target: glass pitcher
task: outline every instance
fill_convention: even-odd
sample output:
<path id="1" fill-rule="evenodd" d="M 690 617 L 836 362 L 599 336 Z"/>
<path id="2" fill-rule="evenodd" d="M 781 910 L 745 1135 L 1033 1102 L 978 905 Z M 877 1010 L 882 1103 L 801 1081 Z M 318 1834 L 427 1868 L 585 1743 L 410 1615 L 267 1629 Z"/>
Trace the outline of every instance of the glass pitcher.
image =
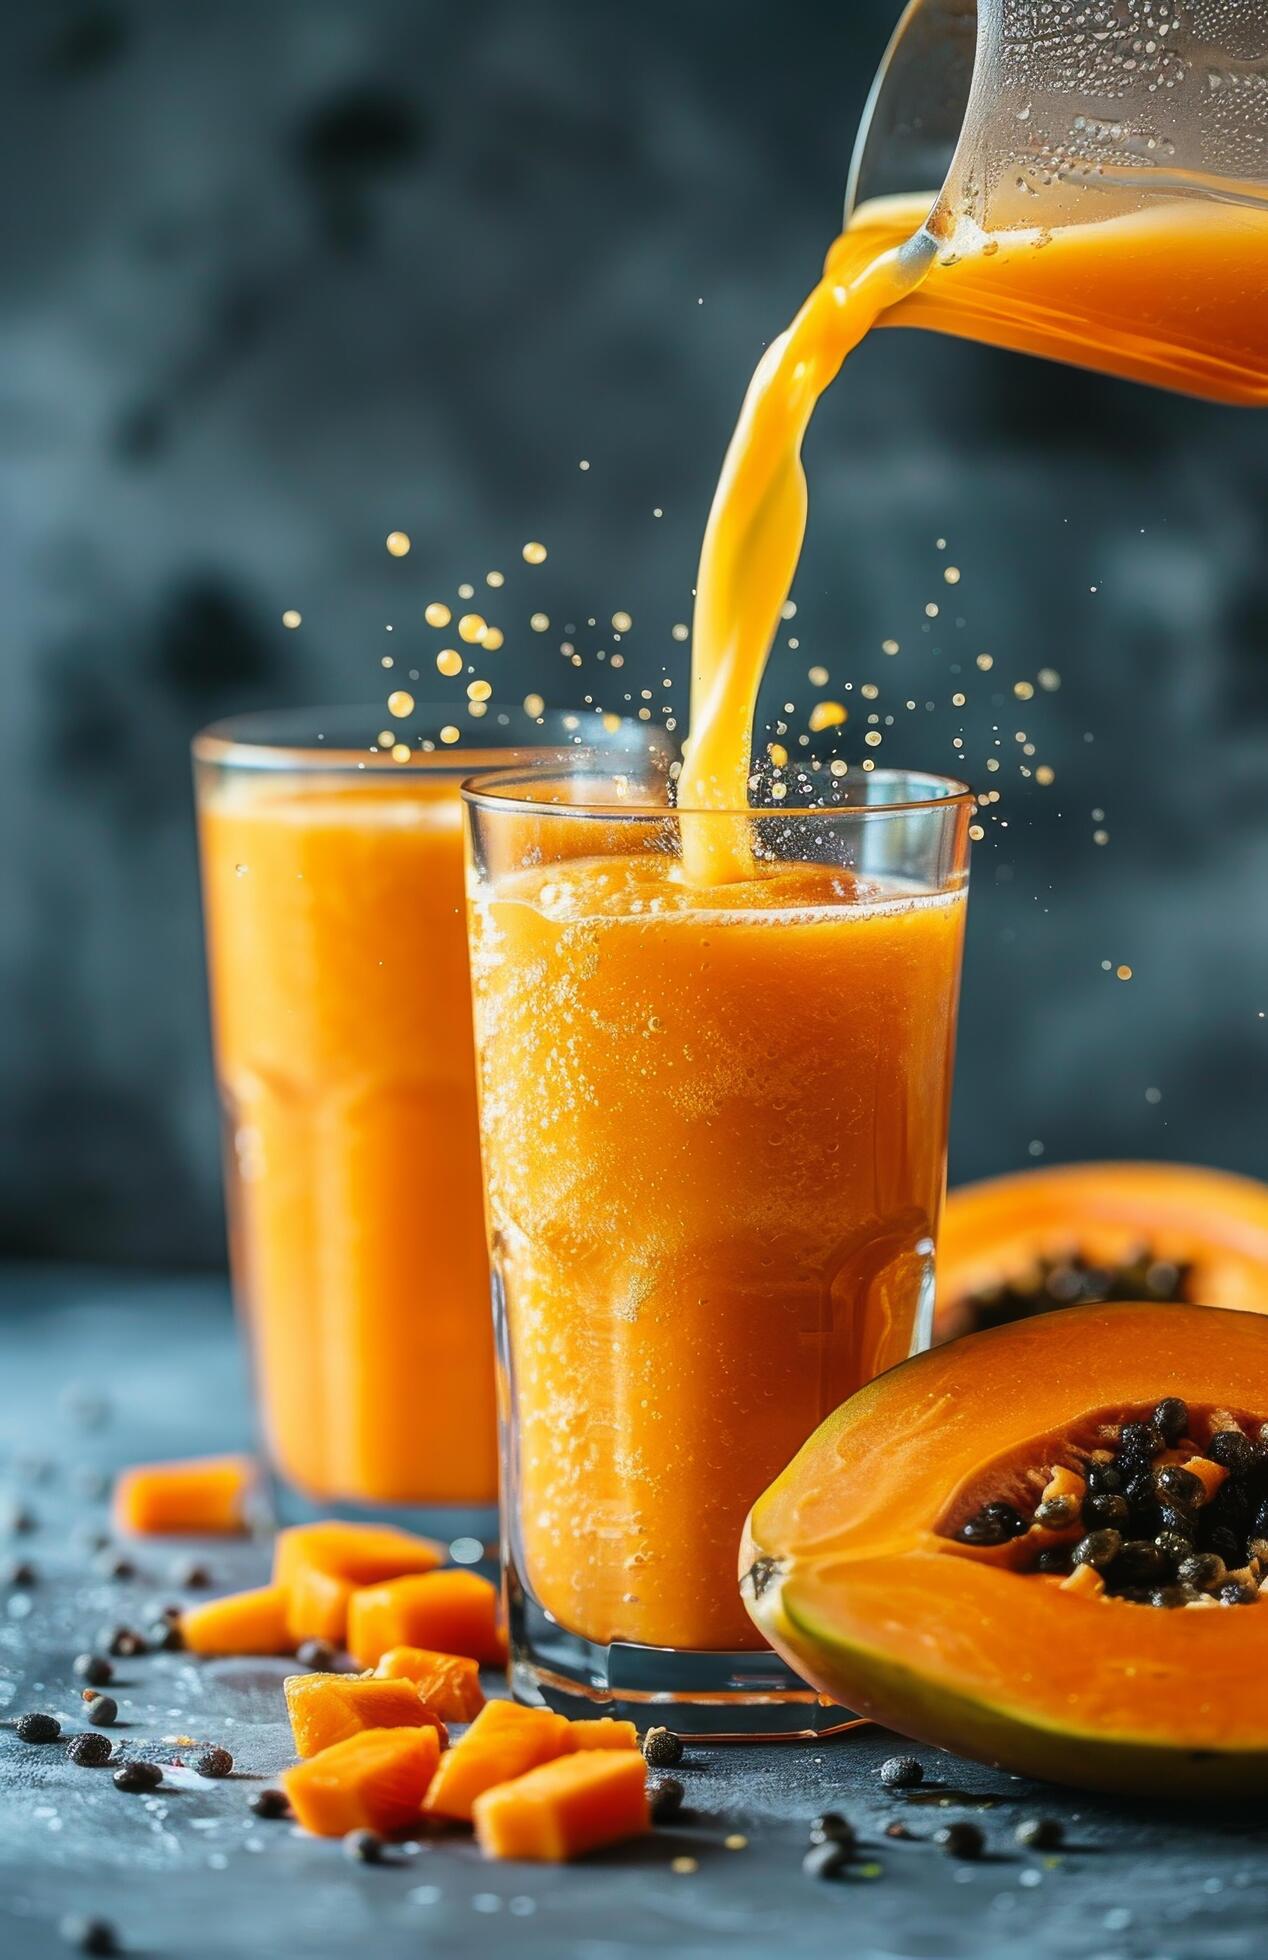
<path id="1" fill-rule="evenodd" d="M 915 224 L 935 263 L 921 285 L 885 316 L 884 324 L 924 326 L 1236 403 L 1268 405 L 1268 0 L 909 0 L 877 74 L 857 139 L 846 198 L 850 231 L 910 238 Z"/>

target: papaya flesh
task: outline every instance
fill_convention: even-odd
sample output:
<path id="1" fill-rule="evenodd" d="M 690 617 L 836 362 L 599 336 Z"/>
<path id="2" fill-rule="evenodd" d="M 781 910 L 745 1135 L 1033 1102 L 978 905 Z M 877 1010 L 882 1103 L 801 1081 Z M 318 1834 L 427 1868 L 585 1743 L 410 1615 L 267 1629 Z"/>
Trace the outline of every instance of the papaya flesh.
<path id="1" fill-rule="evenodd" d="M 939 1235 L 934 1340 L 940 1341 L 1070 1304 L 1149 1300 L 1215 1303 L 1230 1309 L 1268 1313 L 1268 1184 L 1208 1168 L 1149 1163 L 1090 1163 L 1032 1170 L 967 1186 L 949 1193 Z"/>
<path id="2" fill-rule="evenodd" d="M 440 1758 L 440 1744 L 435 1728 L 364 1729 L 283 1773 L 280 1780 L 297 1820 L 306 1830 L 319 1836 L 336 1837 L 361 1828 L 385 1835 L 417 1823 L 421 1805 Z"/>
<path id="3" fill-rule="evenodd" d="M 468 1657 L 403 1645 L 388 1649 L 377 1662 L 376 1674 L 383 1678 L 407 1680 L 412 1683 L 423 1700 L 445 1721 L 469 1723 L 486 1703 L 480 1683 L 478 1663 Z"/>
<path id="4" fill-rule="evenodd" d="M 246 1528 L 246 1504 L 254 1476 L 253 1460 L 239 1454 L 138 1465 L 119 1472 L 113 1491 L 113 1515 L 116 1528 L 121 1532 L 142 1535 L 173 1533 L 198 1534 L 238 1534 Z"/>
<path id="5" fill-rule="evenodd" d="M 748 1609 L 767 1639 L 814 1688 L 912 1738 L 1012 1771 L 1078 1786 L 1155 1796 L 1268 1794 L 1268 1705 L 1260 1689 L 1268 1659 L 1268 1598 L 1241 1588 L 1249 1603 L 1194 1610 L 1152 1610 L 1106 1586 L 1016 1569 L 1010 1525 L 995 1543 L 966 1543 L 965 1528 L 995 1501 L 1022 1514 L 1042 1500 L 1056 1465 L 1078 1478 L 1125 1421 L 1150 1426 L 1150 1413 L 1166 1396 L 1183 1399 L 1194 1445 L 1228 1455 L 1215 1436 L 1232 1426 L 1253 1453 L 1268 1400 L 1268 1318 L 1187 1305 L 1126 1303 L 1072 1308 L 965 1337 L 904 1363 L 861 1390 L 825 1422 L 752 1509 L 741 1552 L 741 1587 Z"/>
<path id="6" fill-rule="evenodd" d="M 354 1591 L 347 1606 L 347 1647 L 360 1667 L 373 1668 L 389 1649 L 400 1646 L 418 1646 L 467 1656 L 482 1664 L 493 1665 L 505 1660 L 505 1644 L 498 1625 L 498 1591 L 488 1580 L 466 1569 L 447 1569 L 394 1580 Z"/>
<path id="7" fill-rule="evenodd" d="M 562 1862 L 645 1833 L 651 1828 L 644 1762 L 638 1751 L 623 1748 L 577 1752 L 545 1763 L 514 1780 L 492 1787 L 474 1800 L 473 1817 L 477 1840 L 486 1858 Z"/>
<path id="8" fill-rule="evenodd" d="M 287 1619 L 287 1595 L 282 1587 L 272 1585 L 231 1594 L 184 1610 L 179 1621 L 184 1644 L 189 1651 L 204 1656 L 239 1656 L 284 1654 L 294 1650 Z"/>
<path id="9" fill-rule="evenodd" d="M 347 1606 L 355 1590 L 407 1575 L 429 1572 L 441 1564 L 444 1554 L 441 1545 L 393 1526 L 329 1520 L 281 1530 L 275 1540 L 273 1578 L 288 1592 L 290 1629 L 295 1641 L 318 1638 L 341 1646 L 346 1638 Z"/>
<path id="10" fill-rule="evenodd" d="M 366 1679 L 327 1673 L 315 1673 L 287 1677 L 283 1686 L 297 1754 L 307 1759 L 363 1730 L 430 1726 L 436 1730 L 442 1750 L 448 1743 L 447 1731 L 438 1713 L 425 1702 L 412 1682 L 400 1679 Z"/>
<path id="11" fill-rule="evenodd" d="M 471 1820 L 474 1801 L 487 1790 L 519 1777 L 542 1763 L 571 1751 L 568 1719 L 550 1711 L 504 1701 L 489 1702 L 460 1739 L 444 1756 L 424 1802 L 430 1816 L 465 1822 Z"/>

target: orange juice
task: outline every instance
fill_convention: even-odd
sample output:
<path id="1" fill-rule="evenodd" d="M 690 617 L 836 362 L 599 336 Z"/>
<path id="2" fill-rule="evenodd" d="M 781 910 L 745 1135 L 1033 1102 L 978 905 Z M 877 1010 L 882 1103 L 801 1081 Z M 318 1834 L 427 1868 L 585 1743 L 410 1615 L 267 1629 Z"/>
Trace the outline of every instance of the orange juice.
<path id="1" fill-rule="evenodd" d="M 375 1505 L 489 1504 L 496 1498 L 494 1378 L 463 911 L 461 825 L 456 778 L 413 767 L 348 776 L 298 771 L 231 770 L 201 797 L 200 829 L 217 1067 L 224 1104 L 232 1266 L 249 1325 L 265 1433 L 274 1465 L 307 1498 Z"/>
<path id="2" fill-rule="evenodd" d="M 946 1118 L 964 901 L 962 887 L 930 898 L 825 865 L 790 864 L 714 891 L 684 883 L 674 859 L 655 853 L 564 862 L 503 877 L 472 904 L 473 966 L 481 1056 L 486 1179 L 496 1263 L 505 1292 L 516 1433 L 510 1496 L 518 1567 L 538 1602 L 564 1626 L 588 1639 L 711 1650 L 761 1646 L 736 1592 L 736 1546 L 748 1499 L 831 1407 L 914 1347 L 943 1185 Z"/>

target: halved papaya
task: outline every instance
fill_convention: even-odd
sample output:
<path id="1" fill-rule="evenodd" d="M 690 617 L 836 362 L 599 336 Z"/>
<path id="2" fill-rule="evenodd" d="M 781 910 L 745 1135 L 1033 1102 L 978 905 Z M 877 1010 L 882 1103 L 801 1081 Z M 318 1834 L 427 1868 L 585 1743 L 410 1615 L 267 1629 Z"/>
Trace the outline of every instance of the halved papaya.
<path id="1" fill-rule="evenodd" d="M 742 1594 L 761 1631 L 810 1683 L 839 1702 L 916 1739 L 1021 1773 L 1082 1786 L 1157 1796 L 1268 1792 L 1268 1705 L 1262 1694 L 1268 1632 L 1268 1470 L 1268 1318 L 1209 1308 L 1124 1302 L 1033 1318 L 950 1343 L 902 1364 L 863 1389 L 827 1420 L 752 1509 L 741 1554 Z M 1083 1527 L 1074 1545 L 1031 1535 L 1046 1519 Z M 1065 1583 L 1084 1567 L 1101 1579 Z"/>
<path id="2" fill-rule="evenodd" d="M 944 1340 L 1061 1307 L 1108 1301 L 1184 1301 L 1268 1313 L 1268 1184 L 1221 1171 L 1180 1165 L 1145 1163 L 1091 1163 L 1032 1170 L 970 1185 L 949 1193 L 938 1243 L 938 1286 L 934 1339 Z"/>
<path id="3" fill-rule="evenodd" d="M 358 1678 L 330 1673 L 312 1673 L 286 1677 L 283 1686 L 297 1754 L 303 1758 L 311 1757 L 363 1730 L 429 1726 L 436 1730 L 442 1749 L 447 1746 L 448 1735 L 440 1715 L 424 1700 L 413 1683 L 403 1679 Z"/>

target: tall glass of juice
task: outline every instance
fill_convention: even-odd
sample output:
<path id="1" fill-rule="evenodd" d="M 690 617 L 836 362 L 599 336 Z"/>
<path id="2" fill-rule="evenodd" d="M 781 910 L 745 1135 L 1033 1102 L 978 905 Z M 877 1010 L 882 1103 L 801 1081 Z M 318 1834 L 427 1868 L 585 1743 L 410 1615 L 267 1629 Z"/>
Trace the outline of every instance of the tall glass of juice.
<path id="1" fill-rule="evenodd" d="M 484 1165 L 499 1348 L 504 1537 L 515 1691 L 568 1711 L 596 1708 L 712 1734 L 813 1732 L 841 1722 L 764 1648 L 742 1603 L 737 1562 L 746 1510 L 824 1416 L 858 1386 L 928 1342 L 944 1162 L 973 797 L 959 782 L 883 770 L 836 778 L 820 807 L 732 812 L 673 810 L 653 782 L 588 761 L 549 776 L 510 771 L 468 782 L 468 892 Z M 690 854 L 733 866 L 741 831 L 746 858 L 725 884 L 690 883 L 680 847 L 690 825 L 720 826 L 716 849 Z"/>
<path id="2" fill-rule="evenodd" d="M 494 1363 L 482 1200 L 464 906 L 460 780 L 474 767 L 559 760 L 578 742 L 603 745 L 614 761 L 630 749 L 644 768 L 655 743 L 650 730 L 589 714 L 538 715 L 493 704 L 454 744 L 453 710 L 414 709 L 402 745 L 378 742 L 383 710 L 250 716 L 205 730 L 194 746 L 207 944 L 235 1293 L 248 1328 L 263 1435 L 282 1515 L 396 1513 L 448 1533 L 491 1530 L 497 1487 Z"/>

